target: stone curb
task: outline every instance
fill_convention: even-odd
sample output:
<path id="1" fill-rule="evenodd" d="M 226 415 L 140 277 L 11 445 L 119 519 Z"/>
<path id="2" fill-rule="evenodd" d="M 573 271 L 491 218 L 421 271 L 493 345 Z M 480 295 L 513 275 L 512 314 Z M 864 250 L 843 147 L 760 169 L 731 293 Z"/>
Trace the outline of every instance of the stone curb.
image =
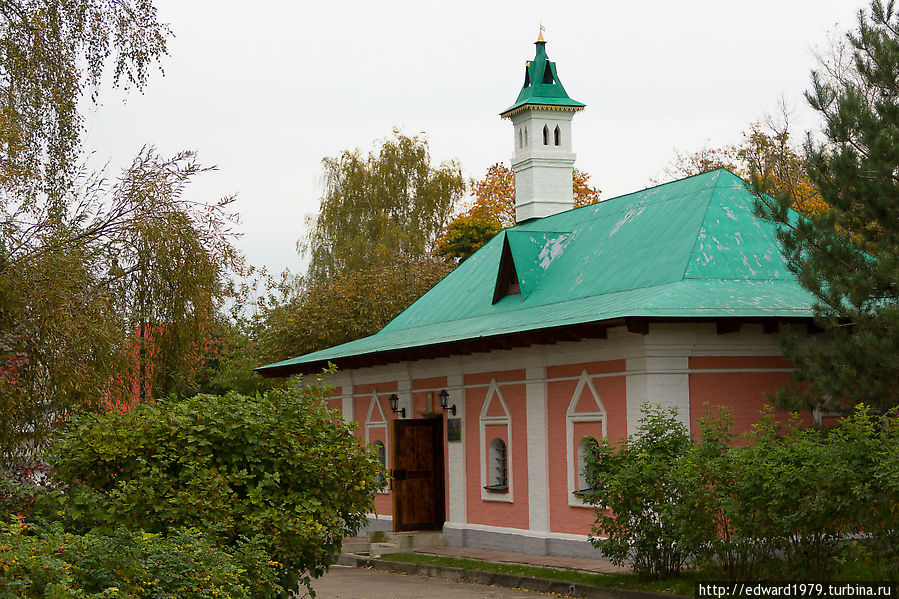
<path id="1" fill-rule="evenodd" d="M 684 596 L 661 593 L 601 587 L 582 583 L 575 583 L 536 577 L 530 577 L 504 573 L 496 573 L 455 567 L 397 562 L 347 554 L 339 554 L 336 564 L 357 567 L 369 567 L 375 569 L 429 577 L 436 577 L 465 582 L 478 583 L 566 596 L 582 599 L 674 599 Z"/>

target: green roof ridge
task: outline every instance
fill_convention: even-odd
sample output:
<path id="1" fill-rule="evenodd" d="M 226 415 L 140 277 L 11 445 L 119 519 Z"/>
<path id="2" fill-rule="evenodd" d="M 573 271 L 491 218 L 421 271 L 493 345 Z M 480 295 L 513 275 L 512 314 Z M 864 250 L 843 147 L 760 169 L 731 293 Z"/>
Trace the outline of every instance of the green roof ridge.
<path id="1" fill-rule="evenodd" d="M 514 104 L 499 114 L 504 117 L 509 117 L 514 113 L 529 107 L 543 107 L 547 109 L 580 110 L 584 108 L 585 104 L 572 99 L 565 90 L 558 76 L 555 62 L 548 59 L 545 49 L 545 41 L 539 40 L 535 42 L 536 50 L 534 59 L 526 63 L 525 72 L 525 80 L 521 90 Z"/>
<path id="2" fill-rule="evenodd" d="M 696 232 L 697 243 L 694 243 L 693 249 L 691 251 L 684 264 L 683 272 L 681 280 L 685 280 L 687 277 L 687 273 L 690 267 L 693 262 L 695 253 L 698 245 L 698 238 L 704 227 L 706 218 L 715 195 L 713 193 L 707 201 L 705 210 L 702 217 L 699 222 Z M 716 172 L 715 188 L 717 189 L 720 178 L 720 170 L 727 170 L 722 167 L 709 172 Z M 698 173 L 696 176 L 707 173 Z"/>

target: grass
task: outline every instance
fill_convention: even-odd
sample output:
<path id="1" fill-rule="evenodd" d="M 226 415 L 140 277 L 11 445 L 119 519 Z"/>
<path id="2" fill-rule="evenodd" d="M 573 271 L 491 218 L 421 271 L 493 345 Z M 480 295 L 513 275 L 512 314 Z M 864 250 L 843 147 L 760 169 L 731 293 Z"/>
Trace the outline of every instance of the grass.
<path id="1" fill-rule="evenodd" d="M 382 555 L 381 560 L 409 563 L 446 566 L 466 569 L 510 574 L 588 584 L 601 587 L 648 591 L 690 596 L 694 594 L 694 579 L 685 577 L 651 580 L 642 580 L 631 574 L 601 574 L 569 569 L 561 569 L 520 564 L 491 562 L 479 560 L 427 554 L 405 553 Z"/>

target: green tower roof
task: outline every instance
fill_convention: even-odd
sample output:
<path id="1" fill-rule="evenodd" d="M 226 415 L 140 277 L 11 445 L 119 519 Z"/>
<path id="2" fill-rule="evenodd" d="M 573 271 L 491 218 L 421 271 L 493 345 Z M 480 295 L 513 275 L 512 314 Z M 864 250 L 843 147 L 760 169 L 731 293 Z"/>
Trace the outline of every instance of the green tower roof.
<path id="1" fill-rule="evenodd" d="M 545 49 L 545 43 L 541 33 L 536 43 L 536 54 L 533 60 L 526 63 L 524 84 L 515 103 L 499 114 L 504 118 L 512 116 L 518 112 L 530 108 L 541 108 L 551 110 L 559 110 L 578 111 L 583 109 L 586 105 L 569 97 L 558 76 L 555 62 L 548 59 Z"/>
<path id="2" fill-rule="evenodd" d="M 811 319 L 814 297 L 801 287 L 782 256 L 774 224 L 754 216 L 754 196 L 741 179 L 724 169 L 720 169 L 521 224 L 500 233 L 375 335 L 257 369 L 264 376 L 317 371 L 330 360 L 342 368 L 467 353 L 524 344 L 602 334 L 603 327 L 650 320 L 712 320 L 723 325 L 739 320 L 759 322 Z M 510 291 L 510 283 L 517 283 L 517 290 Z"/>

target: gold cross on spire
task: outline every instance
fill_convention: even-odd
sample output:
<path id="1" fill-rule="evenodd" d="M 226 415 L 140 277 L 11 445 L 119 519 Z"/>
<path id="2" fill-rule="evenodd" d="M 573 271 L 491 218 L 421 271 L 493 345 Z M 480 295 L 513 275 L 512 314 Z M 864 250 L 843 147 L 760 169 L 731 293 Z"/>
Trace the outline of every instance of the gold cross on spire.
<path id="1" fill-rule="evenodd" d="M 541 21 L 539 27 L 539 32 L 537 40 L 537 42 L 545 42 L 544 38 L 543 37 L 543 32 L 545 29 Z"/>

